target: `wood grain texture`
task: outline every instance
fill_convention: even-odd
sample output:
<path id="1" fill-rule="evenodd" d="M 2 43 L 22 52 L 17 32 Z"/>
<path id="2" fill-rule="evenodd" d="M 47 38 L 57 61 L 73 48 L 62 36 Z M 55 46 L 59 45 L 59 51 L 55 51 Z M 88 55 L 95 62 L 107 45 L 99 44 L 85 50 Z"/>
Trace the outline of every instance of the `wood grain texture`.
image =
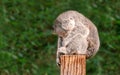
<path id="1" fill-rule="evenodd" d="M 60 58 L 61 65 L 60 66 L 60 70 L 61 74 L 59 75 L 86 75 L 86 55 L 62 55 Z"/>

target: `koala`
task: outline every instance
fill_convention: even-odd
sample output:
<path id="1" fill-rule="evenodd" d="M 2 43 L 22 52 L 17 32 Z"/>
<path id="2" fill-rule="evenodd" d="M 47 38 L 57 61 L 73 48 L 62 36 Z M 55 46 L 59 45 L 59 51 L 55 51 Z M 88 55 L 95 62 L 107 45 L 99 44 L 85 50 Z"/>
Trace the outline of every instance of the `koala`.
<path id="1" fill-rule="evenodd" d="M 59 66 L 60 64 L 60 60 L 59 62 L 60 55 L 66 55 L 81 54 L 85 54 L 87 59 L 90 58 L 95 55 L 98 51 L 100 44 L 98 32 L 96 26 L 87 18 L 80 13 L 76 11 L 72 10 L 64 12 L 57 17 L 55 21 L 53 26 L 54 30 L 54 31 L 58 36 L 58 41 L 57 52 L 56 61 Z"/>

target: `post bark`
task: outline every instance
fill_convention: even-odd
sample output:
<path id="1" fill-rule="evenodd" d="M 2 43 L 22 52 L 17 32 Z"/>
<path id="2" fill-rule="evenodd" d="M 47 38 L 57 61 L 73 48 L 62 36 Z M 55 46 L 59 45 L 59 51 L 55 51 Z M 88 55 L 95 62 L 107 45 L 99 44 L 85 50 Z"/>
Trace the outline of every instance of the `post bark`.
<path id="1" fill-rule="evenodd" d="M 60 66 L 60 70 L 61 74 L 59 75 L 86 75 L 86 55 L 61 55 L 60 59 L 61 65 Z"/>

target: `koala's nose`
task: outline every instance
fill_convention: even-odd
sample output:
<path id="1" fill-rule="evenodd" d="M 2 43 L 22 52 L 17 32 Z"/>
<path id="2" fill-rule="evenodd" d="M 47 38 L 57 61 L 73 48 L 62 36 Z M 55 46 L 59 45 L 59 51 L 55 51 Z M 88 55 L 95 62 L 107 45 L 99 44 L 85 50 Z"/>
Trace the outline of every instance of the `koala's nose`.
<path id="1" fill-rule="evenodd" d="M 52 33 L 53 34 L 55 35 L 56 33 L 55 28 Z"/>

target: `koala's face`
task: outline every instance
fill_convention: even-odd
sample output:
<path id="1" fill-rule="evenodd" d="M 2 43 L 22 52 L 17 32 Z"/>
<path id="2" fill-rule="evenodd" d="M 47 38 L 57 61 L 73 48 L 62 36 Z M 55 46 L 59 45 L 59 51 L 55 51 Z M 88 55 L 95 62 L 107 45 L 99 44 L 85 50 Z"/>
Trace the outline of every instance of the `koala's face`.
<path id="1" fill-rule="evenodd" d="M 59 22 L 55 22 L 57 23 L 53 26 L 54 30 L 54 33 L 60 36 L 60 37 L 64 37 L 65 36 L 67 32 L 61 27 L 61 23 Z"/>
<path id="2" fill-rule="evenodd" d="M 68 32 L 73 30 L 75 26 L 75 22 L 73 18 L 71 17 L 62 17 L 61 19 L 61 17 L 57 19 L 54 26 L 55 34 L 56 32 L 59 36 L 63 36 L 67 35 Z"/>

